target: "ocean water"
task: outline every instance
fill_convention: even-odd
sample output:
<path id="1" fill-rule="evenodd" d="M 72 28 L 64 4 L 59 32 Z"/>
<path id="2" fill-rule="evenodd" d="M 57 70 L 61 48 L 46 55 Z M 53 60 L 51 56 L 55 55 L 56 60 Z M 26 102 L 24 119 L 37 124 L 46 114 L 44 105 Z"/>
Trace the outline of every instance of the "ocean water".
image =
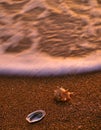
<path id="1" fill-rule="evenodd" d="M 101 0 L 0 0 L 0 74 L 5 74 L 14 75 L 12 74 L 21 75 L 56 75 L 77 73 L 81 73 L 93 71 L 97 70 L 101 70 Z"/>

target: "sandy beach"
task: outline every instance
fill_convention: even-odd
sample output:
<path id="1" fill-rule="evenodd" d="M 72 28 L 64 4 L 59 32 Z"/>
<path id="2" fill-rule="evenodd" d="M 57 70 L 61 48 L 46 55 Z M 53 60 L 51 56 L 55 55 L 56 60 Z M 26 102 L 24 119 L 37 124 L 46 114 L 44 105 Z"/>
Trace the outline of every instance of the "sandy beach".
<path id="1" fill-rule="evenodd" d="M 1 130 L 100 130 L 101 128 L 101 72 L 96 72 L 94 73 L 83 74 L 77 75 L 68 75 L 56 77 L 20 77 L 12 76 L 14 77 L 4 76 L 0 76 L 0 122 Z M 62 87 L 63 87 L 74 93 L 72 97 L 72 102 L 71 104 L 67 103 L 55 102 L 53 94 L 54 88 L 55 90 L 57 86 Z M 34 124 L 29 124 L 25 119 L 27 115 L 33 111 L 34 111 L 38 109 L 42 109 L 46 111 L 46 115 L 44 119 Z"/>

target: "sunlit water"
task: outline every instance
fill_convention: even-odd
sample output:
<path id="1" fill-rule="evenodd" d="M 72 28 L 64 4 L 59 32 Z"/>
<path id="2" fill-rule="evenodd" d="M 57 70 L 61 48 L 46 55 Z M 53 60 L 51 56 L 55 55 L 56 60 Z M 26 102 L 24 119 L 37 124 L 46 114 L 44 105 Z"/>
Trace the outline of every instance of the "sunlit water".
<path id="1" fill-rule="evenodd" d="M 93 71 L 97 70 L 101 70 L 101 0 L 76 0 L 78 1 L 72 0 L 0 0 L 0 74 L 6 74 L 29 75 L 56 75 L 72 73 L 77 73 Z"/>

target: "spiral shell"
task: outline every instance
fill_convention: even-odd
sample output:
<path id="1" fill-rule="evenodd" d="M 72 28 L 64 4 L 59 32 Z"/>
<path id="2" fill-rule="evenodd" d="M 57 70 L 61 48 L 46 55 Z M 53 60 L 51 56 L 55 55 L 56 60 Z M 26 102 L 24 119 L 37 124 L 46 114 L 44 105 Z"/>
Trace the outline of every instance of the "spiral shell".
<path id="1" fill-rule="evenodd" d="M 61 87 L 59 89 L 58 87 L 55 91 L 54 89 L 54 98 L 56 101 L 60 101 L 64 102 L 68 101 L 66 102 L 71 101 L 71 96 L 73 93 L 74 92 L 69 92 L 69 91 Z"/>

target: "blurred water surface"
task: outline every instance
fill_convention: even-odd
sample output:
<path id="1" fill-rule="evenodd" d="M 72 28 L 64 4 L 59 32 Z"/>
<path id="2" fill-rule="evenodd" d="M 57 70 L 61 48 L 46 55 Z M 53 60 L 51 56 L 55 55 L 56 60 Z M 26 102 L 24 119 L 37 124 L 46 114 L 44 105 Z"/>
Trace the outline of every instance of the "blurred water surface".
<path id="1" fill-rule="evenodd" d="M 53 75 L 72 73 L 76 73 L 95 70 L 101 70 L 101 10 L 101 4 L 100 0 L 50 0 L 0 0 L 0 74 L 7 74 L 42 75 L 48 75 L 55 74 Z"/>

